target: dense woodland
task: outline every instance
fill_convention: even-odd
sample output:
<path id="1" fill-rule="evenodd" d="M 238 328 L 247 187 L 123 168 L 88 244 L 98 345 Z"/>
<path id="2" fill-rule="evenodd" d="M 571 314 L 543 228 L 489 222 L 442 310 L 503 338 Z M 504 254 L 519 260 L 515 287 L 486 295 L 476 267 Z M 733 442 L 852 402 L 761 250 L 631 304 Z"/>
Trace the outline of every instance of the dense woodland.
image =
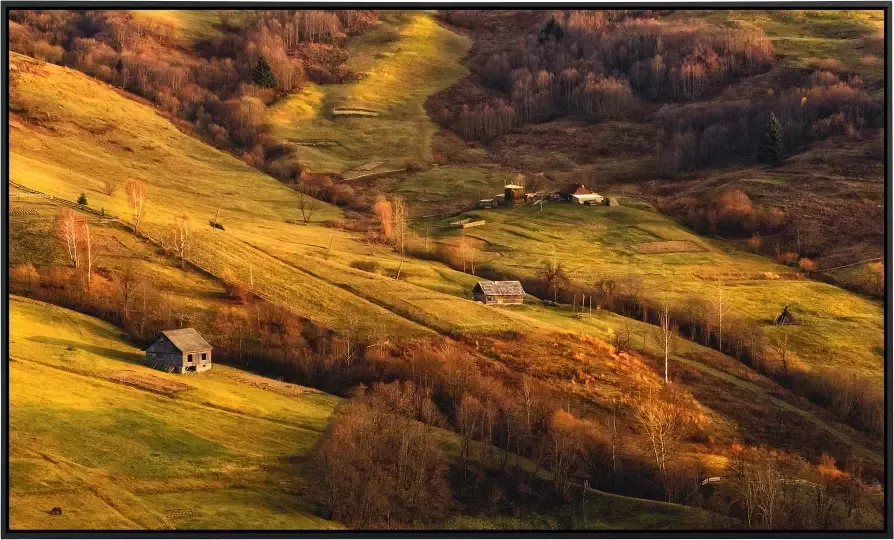
<path id="1" fill-rule="evenodd" d="M 567 117 L 592 122 L 623 120 L 651 122 L 661 131 L 660 141 L 654 150 L 662 174 L 671 176 L 699 168 L 756 160 L 760 138 L 772 112 L 784 126 L 784 145 L 791 150 L 810 141 L 883 125 L 883 104 L 868 95 L 860 78 L 843 72 L 838 63 L 818 60 L 811 71 L 787 73 L 779 91 L 756 97 L 711 99 L 743 78 L 767 72 L 774 62 L 772 43 L 758 30 L 738 30 L 695 21 L 667 21 L 660 18 L 665 12 L 619 10 L 592 12 L 577 11 L 500 13 L 496 12 L 449 11 L 444 16 L 449 23 L 472 31 L 477 37 L 469 63 L 473 78 L 433 97 L 428 107 L 431 116 L 468 140 L 489 141 L 523 125 Z"/>

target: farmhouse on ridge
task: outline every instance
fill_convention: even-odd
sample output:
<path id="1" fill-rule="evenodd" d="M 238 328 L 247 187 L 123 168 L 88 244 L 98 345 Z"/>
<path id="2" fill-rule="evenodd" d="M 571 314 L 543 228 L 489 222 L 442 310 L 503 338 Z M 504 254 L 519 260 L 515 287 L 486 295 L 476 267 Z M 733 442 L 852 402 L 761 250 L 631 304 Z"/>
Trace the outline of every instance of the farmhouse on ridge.
<path id="1" fill-rule="evenodd" d="M 152 367 L 166 371 L 173 371 L 178 373 L 199 372 L 211 369 L 211 354 L 212 346 L 193 328 L 184 328 L 164 331 L 149 346 L 146 350 L 146 363 Z"/>
<path id="2" fill-rule="evenodd" d="M 559 198 L 564 201 L 572 201 L 573 196 L 587 195 L 592 193 L 585 185 L 581 184 L 570 184 L 563 189 L 559 191 Z"/>
<path id="3" fill-rule="evenodd" d="M 519 281 L 479 281 L 473 289 L 472 293 L 476 301 L 480 301 L 488 305 L 501 304 L 517 305 L 523 303 L 525 293 L 521 284 Z"/>

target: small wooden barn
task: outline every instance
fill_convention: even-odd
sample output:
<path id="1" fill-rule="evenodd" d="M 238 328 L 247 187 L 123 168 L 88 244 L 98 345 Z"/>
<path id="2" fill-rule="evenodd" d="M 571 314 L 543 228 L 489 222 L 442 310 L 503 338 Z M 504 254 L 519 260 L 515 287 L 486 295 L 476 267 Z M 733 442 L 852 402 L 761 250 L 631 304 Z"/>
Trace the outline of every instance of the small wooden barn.
<path id="1" fill-rule="evenodd" d="M 193 328 L 186 328 L 163 331 L 149 346 L 146 350 L 146 361 L 148 365 L 158 369 L 180 373 L 195 372 L 201 372 L 211 369 L 212 363 L 211 356 L 212 346 Z"/>
<path id="2" fill-rule="evenodd" d="M 494 208 L 495 204 L 495 202 L 493 198 L 489 198 L 491 199 L 482 199 L 478 201 L 477 206 L 479 208 L 486 209 L 490 209 Z"/>
<path id="3" fill-rule="evenodd" d="M 558 192 L 559 198 L 565 201 L 572 201 L 573 196 L 587 195 L 591 193 L 591 192 L 585 185 L 581 184 L 570 184 Z"/>
<path id="4" fill-rule="evenodd" d="M 519 281 L 479 281 L 473 289 L 473 295 L 476 301 L 480 301 L 488 305 L 514 305 L 523 304 L 523 301 L 525 293 L 521 284 Z"/>

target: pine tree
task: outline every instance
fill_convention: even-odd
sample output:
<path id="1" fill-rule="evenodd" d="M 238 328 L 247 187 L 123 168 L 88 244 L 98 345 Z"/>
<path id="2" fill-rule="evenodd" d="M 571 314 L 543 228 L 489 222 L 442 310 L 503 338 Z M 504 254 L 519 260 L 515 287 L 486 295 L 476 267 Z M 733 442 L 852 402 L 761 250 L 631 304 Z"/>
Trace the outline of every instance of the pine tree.
<path id="1" fill-rule="evenodd" d="M 553 16 L 539 33 L 538 38 L 541 43 L 550 39 L 550 37 L 554 37 L 556 41 L 560 41 L 564 34 L 564 30 L 560 22 Z"/>
<path id="2" fill-rule="evenodd" d="M 259 56 L 258 61 L 252 71 L 252 78 L 255 83 L 263 87 L 270 88 L 275 88 L 277 85 L 277 79 L 271 67 L 264 56 Z"/>
<path id="3" fill-rule="evenodd" d="M 772 112 L 770 118 L 761 137 L 758 148 L 758 153 L 757 157 L 759 161 L 767 163 L 777 163 L 782 160 L 783 156 L 782 125 Z"/>
<path id="4" fill-rule="evenodd" d="M 88 201 L 85 193 L 83 191 L 78 198 L 77 200 L 77 204 L 84 206 L 88 205 Z"/>

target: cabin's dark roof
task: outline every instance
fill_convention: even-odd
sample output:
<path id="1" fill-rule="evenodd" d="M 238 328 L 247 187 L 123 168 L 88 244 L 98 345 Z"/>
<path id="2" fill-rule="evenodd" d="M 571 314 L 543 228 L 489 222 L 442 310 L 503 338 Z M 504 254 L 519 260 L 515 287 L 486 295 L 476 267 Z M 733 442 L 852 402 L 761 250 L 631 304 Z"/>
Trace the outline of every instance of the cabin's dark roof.
<path id="1" fill-rule="evenodd" d="M 592 193 L 582 184 L 570 184 L 560 191 L 561 194 L 570 195 L 579 194 L 587 194 Z"/>
<path id="2" fill-rule="evenodd" d="M 175 347 L 182 352 L 186 353 L 209 350 L 213 347 L 193 328 L 185 328 L 183 329 L 169 330 L 161 332 Z"/>
<path id="3" fill-rule="evenodd" d="M 523 295 L 525 294 L 522 286 L 519 281 L 478 281 L 477 286 L 485 295 L 492 296 L 512 296 Z"/>

